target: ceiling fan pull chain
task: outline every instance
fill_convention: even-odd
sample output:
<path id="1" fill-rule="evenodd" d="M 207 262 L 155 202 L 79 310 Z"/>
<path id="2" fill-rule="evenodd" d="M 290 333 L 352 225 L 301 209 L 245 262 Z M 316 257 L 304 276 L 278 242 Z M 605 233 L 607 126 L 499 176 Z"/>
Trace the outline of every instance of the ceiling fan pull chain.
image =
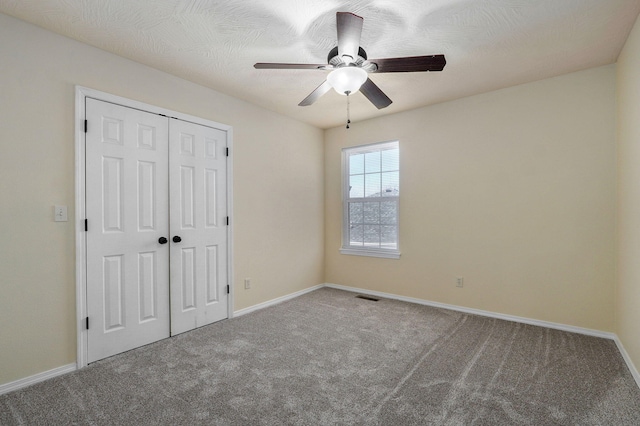
<path id="1" fill-rule="evenodd" d="M 351 121 L 350 120 L 350 96 L 349 98 L 350 93 L 351 92 L 347 91 L 345 93 L 347 97 L 347 120 L 346 129 L 349 129 Z"/>

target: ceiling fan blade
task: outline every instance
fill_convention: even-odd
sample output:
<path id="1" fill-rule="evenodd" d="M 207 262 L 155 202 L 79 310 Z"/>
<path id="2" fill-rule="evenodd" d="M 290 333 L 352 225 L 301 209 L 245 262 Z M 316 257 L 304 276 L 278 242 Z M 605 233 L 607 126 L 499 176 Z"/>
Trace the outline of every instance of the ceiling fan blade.
<path id="1" fill-rule="evenodd" d="M 322 96 L 332 89 L 332 86 L 326 81 L 319 86 L 312 92 L 302 101 L 297 105 L 302 106 L 308 106 L 312 104 L 318 100 Z"/>
<path id="2" fill-rule="evenodd" d="M 334 68 L 327 64 L 300 64 L 278 63 L 256 63 L 253 68 L 260 69 L 317 69 L 322 70 Z"/>
<path id="3" fill-rule="evenodd" d="M 387 96 L 371 79 L 367 79 L 360 89 L 364 96 L 370 101 L 379 109 L 385 108 L 391 104 L 392 100 L 389 98 Z"/>
<path id="4" fill-rule="evenodd" d="M 377 64 L 377 69 L 370 72 L 384 73 L 389 72 L 409 72 L 432 71 L 442 71 L 446 63 L 444 55 L 438 55 L 420 56 L 382 59 L 370 59 L 369 62 Z"/>
<path id="5" fill-rule="evenodd" d="M 337 12 L 336 16 L 337 22 L 337 32 L 338 54 L 341 58 L 345 55 L 352 58 L 352 61 L 344 61 L 348 63 L 356 60 L 358 55 L 363 24 L 363 18 L 352 13 L 346 12 Z"/>

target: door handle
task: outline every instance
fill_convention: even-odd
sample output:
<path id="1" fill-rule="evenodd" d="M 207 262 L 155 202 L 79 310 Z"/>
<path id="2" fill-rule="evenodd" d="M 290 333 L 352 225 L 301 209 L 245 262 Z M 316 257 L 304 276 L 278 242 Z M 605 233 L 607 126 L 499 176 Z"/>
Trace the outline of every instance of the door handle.
<path id="1" fill-rule="evenodd" d="M 173 240 L 174 243 L 178 243 L 181 242 L 181 237 L 176 235 L 177 236 L 174 236 L 172 240 Z"/>
<path id="2" fill-rule="evenodd" d="M 166 244 L 168 242 L 167 238 L 163 237 L 161 237 L 158 239 L 158 243 L 161 244 Z"/>

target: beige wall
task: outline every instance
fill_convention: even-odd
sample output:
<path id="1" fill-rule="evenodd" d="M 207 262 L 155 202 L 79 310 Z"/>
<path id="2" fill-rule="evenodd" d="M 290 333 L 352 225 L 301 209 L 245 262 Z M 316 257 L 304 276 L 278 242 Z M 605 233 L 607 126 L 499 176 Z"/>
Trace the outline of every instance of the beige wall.
<path id="1" fill-rule="evenodd" d="M 618 60 L 617 70 L 618 180 L 618 281 L 616 299 L 616 332 L 634 363 L 636 368 L 640 368 L 640 21 L 637 21 Z"/>
<path id="2" fill-rule="evenodd" d="M 80 85 L 230 125 L 234 128 L 234 228 L 235 310 L 323 283 L 323 131 L 219 93 L 37 28 L 0 14 L 0 180 L 2 236 L 0 240 L 0 385 L 76 361 L 75 301 L 74 166 L 74 85 Z M 69 205 L 70 222 L 54 223 L 53 204 Z M 252 277 L 254 289 L 245 292 L 242 283 L 244 277 Z"/>
<path id="3" fill-rule="evenodd" d="M 606 331 L 614 331 L 615 115 L 615 66 L 611 65 L 371 120 L 329 130 L 325 134 L 325 277 L 327 282 L 512 315 Z M 341 255 L 341 147 L 396 139 L 400 141 L 401 177 L 400 226 L 401 259 L 394 260 Z M 464 288 L 456 288 L 453 280 L 458 276 L 464 277 Z"/>

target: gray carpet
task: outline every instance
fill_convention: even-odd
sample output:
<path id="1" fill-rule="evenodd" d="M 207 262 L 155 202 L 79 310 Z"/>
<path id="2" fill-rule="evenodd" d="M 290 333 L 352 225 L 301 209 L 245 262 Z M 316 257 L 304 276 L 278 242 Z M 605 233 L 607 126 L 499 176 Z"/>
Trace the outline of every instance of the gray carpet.
<path id="1" fill-rule="evenodd" d="M 613 341 L 385 299 L 375 302 L 356 298 L 354 294 L 325 287 L 285 303 L 199 329 L 95 363 L 81 370 L 0 397 L 0 424 L 183 425 L 200 424 L 227 425 L 323 425 L 328 424 L 427 425 L 640 425 L 640 392 Z"/>

